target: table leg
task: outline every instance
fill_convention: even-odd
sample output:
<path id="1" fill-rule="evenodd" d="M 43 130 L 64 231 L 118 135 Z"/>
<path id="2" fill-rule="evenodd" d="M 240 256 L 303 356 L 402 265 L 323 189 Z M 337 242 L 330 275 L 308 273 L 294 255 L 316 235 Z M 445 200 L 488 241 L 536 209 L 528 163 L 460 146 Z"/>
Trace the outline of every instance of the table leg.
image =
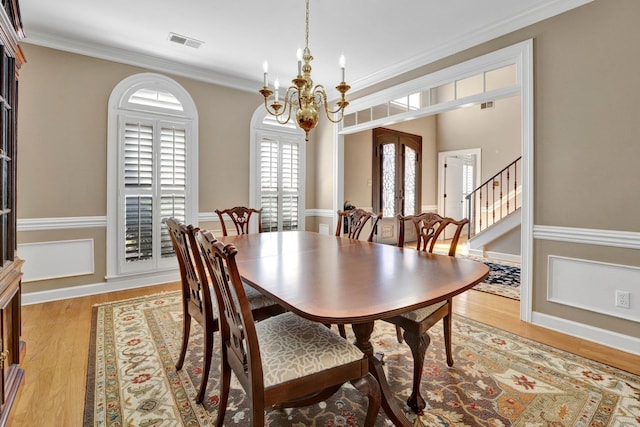
<path id="1" fill-rule="evenodd" d="M 355 344 L 368 358 L 370 371 L 379 383 L 382 396 L 382 406 L 384 411 L 391 421 L 397 426 L 413 427 L 398 404 L 389 387 L 381 362 L 376 358 L 373 350 L 373 346 L 369 340 L 373 330 L 374 322 L 369 323 L 353 324 L 352 328 L 355 335 Z"/>

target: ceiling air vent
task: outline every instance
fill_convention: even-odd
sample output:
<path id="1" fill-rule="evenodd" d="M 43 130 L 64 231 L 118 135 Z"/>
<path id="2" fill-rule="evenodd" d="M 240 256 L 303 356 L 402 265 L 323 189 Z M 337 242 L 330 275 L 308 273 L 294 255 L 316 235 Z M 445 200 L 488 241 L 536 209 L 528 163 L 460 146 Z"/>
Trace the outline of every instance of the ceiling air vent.
<path id="1" fill-rule="evenodd" d="M 199 48 L 204 42 L 191 38 L 174 33 L 169 33 L 169 41 L 194 48 Z"/>

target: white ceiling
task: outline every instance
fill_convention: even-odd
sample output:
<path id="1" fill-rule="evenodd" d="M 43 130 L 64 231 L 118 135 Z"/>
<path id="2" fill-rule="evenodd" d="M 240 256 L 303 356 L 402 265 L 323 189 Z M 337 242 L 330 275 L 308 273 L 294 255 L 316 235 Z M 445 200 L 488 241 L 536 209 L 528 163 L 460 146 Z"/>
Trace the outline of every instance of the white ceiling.
<path id="1" fill-rule="evenodd" d="M 284 86 L 297 72 L 295 50 L 304 46 L 305 0 L 247 0 L 243 1 L 187 0 L 19 0 L 26 38 L 25 42 L 141 66 L 246 90 L 257 90 L 261 86 L 263 61 L 269 60 L 271 82 L 277 75 Z M 584 4 L 591 0 L 311 0 L 309 46 L 314 58 L 312 76 L 316 82 L 332 88 L 340 81 L 338 58 L 343 52 L 346 58 L 346 79 L 355 91 L 395 75 L 401 71 L 417 67 Z M 170 31 L 205 42 L 199 50 L 167 41 Z"/>

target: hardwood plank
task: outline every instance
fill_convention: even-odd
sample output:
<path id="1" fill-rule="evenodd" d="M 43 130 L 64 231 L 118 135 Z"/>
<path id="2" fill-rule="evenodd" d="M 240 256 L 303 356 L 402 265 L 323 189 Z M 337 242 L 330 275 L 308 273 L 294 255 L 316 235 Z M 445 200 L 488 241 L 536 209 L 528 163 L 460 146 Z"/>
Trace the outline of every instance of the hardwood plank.
<path id="1" fill-rule="evenodd" d="M 82 425 L 92 308 L 94 304 L 120 300 L 154 293 L 181 289 L 178 283 L 157 286 L 54 302 L 25 306 L 22 310 L 22 331 L 27 347 L 22 366 L 25 370 L 25 378 L 18 392 L 17 398 L 8 420 L 8 426 L 40 426 L 61 427 Z M 640 357 L 629 354 L 528 324 L 519 320 L 519 302 L 477 291 L 470 291 L 454 298 L 454 312 L 540 342 L 588 357 L 640 375 Z"/>

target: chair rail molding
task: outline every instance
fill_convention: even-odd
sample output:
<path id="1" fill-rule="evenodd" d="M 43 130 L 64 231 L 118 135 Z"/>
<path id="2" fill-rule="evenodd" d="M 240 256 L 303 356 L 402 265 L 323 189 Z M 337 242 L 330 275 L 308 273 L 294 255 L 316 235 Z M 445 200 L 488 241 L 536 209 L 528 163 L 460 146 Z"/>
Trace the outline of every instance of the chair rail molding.
<path id="1" fill-rule="evenodd" d="M 105 228 L 107 224 L 107 220 L 106 216 L 82 216 L 80 217 L 62 217 L 40 218 L 25 218 L 17 220 L 17 231 L 21 232 L 32 231 L 61 230 L 66 229 Z M 304 213 L 305 217 L 324 217 L 333 218 L 334 212 L 329 209 L 307 209 Z M 213 211 L 201 212 L 198 215 L 198 222 L 219 222 L 219 219 Z"/>
<path id="2" fill-rule="evenodd" d="M 306 217 L 320 217 L 333 218 L 334 214 L 336 213 L 329 209 L 307 209 L 304 213 L 305 218 Z"/>
<path id="3" fill-rule="evenodd" d="M 585 244 L 634 249 L 640 249 L 640 232 L 581 228 L 555 226 L 535 225 L 533 229 L 533 239 L 559 241 L 564 242 Z"/>
<path id="4" fill-rule="evenodd" d="M 90 228 L 102 228 L 106 227 L 107 221 L 106 216 L 85 216 L 81 217 L 64 217 L 42 218 L 26 218 L 17 220 L 17 231 L 37 231 L 52 230 L 67 229 Z"/>

